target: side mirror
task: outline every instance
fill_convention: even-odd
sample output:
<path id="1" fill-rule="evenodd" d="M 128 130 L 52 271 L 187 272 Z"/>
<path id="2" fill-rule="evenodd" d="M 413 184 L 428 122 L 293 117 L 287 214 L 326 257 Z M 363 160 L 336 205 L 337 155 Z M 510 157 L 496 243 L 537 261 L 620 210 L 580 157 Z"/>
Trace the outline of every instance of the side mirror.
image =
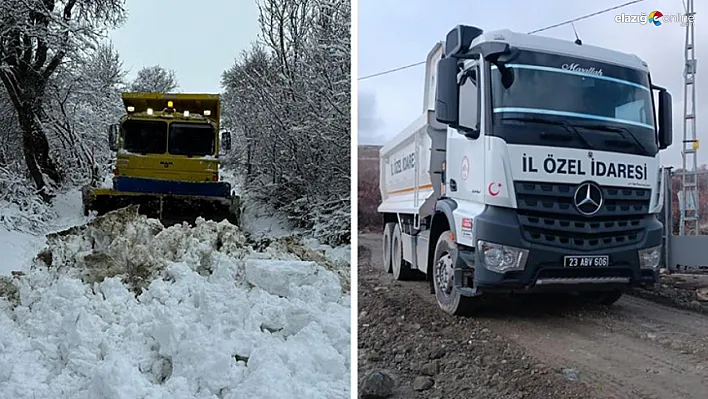
<path id="1" fill-rule="evenodd" d="M 224 151 L 227 152 L 231 150 L 231 136 L 230 132 L 224 130 L 221 134 L 221 146 Z"/>
<path id="2" fill-rule="evenodd" d="M 118 149 L 118 136 L 120 129 L 120 125 L 118 124 L 111 124 L 108 129 L 108 133 L 109 147 L 111 151 L 117 151 Z"/>
<path id="3" fill-rule="evenodd" d="M 458 70 L 458 59 L 453 57 L 448 57 L 439 60 L 437 67 L 437 82 L 435 112 L 436 120 L 441 123 L 449 125 L 454 128 L 458 123 L 459 111 L 458 107 L 459 89 L 457 78 Z"/>
<path id="4" fill-rule="evenodd" d="M 671 146 L 673 140 L 672 123 L 672 95 L 665 90 L 660 90 L 659 93 L 658 125 L 659 139 L 659 149 L 665 149 Z"/>

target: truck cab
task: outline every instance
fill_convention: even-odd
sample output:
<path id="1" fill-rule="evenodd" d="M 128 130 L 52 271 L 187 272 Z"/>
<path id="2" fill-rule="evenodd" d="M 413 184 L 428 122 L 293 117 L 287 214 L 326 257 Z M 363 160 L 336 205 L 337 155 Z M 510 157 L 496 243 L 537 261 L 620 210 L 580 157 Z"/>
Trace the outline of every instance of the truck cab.
<path id="1" fill-rule="evenodd" d="M 457 26 L 428 55 L 423 118 L 382 150 L 382 204 L 379 209 L 384 215 L 384 247 L 390 248 L 383 262 L 401 279 L 412 269 L 426 273 L 441 308 L 456 315 L 475 307 L 480 294 L 502 292 L 574 291 L 607 305 L 617 300 L 628 286 L 653 284 L 657 280 L 662 241 L 662 226 L 656 216 L 663 209 L 663 183 L 659 152 L 672 144 L 671 94 L 652 83 L 647 64 L 634 55 L 568 41 L 501 30 L 489 32 L 471 26 Z M 409 177 L 392 178 L 390 163 L 406 142 L 414 143 Z M 390 189 L 404 180 L 413 187 L 410 201 Z"/>
<path id="2" fill-rule="evenodd" d="M 230 183 L 220 180 L 219 171 L 220 144 L 224 144 L 225 150 L 230 150 L 230 136 L 226 135 L 223 141 L 220 132 L 220 96 L 216 94 L 178 93 L 130 93 L 122 93 L 123 106 L 126 112 L 117 123 L 110 126 L 108 136 L 110 149 L 116 153 L 112 188 L 85 187 L 83 191 L 85 214 L 94 211 L 100 214 L 134 204 L 139 206 L 140 212 L 169 224 L 186 221 L 192 222 L 198 217 L 218 220 L 227 219 L 233 223 L 238 223 L 240 199 L 232 190 Z"/>
<path id="3" fill-rule="evenodd" d="M 114 183 L 116 189 L 139 190 L 141 185 L 150 185 L 150 189 L 154 190 L 156 184 L 172 184 L 178 182 L 219 182 L 218 146 L 219 142 L 219 96 L 202 94 L 198 95 L 179 95 L 140 93 L 123 93 L 124 106 L 127 111 L 119 123 L 112 127 L 110 141 L 113 150 L 117 152 Z"/>

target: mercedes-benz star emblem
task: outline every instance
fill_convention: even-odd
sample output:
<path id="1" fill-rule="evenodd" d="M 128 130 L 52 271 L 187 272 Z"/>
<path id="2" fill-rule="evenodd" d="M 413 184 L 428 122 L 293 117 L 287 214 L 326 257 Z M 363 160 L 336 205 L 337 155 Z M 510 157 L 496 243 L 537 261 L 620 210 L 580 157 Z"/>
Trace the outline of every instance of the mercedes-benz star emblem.
<path id="1" fill-rule="evenodd" d="M 574 194 L 574 202 L 577 210 L 582 214 L 586 216 L 590 216 L 596 214 L 601 208 L 603 204 L 603 196 L 601 188 L 594 183 L 586 182 L 579 185 Z"/>

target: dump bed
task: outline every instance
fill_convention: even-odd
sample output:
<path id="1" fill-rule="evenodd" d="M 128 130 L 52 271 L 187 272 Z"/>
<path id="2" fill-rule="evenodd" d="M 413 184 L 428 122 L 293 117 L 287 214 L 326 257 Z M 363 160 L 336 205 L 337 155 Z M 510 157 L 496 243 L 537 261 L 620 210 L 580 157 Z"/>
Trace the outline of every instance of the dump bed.
<path id="1" fill-rule="evenodd" d="M 445 159 L 446 127 L 436 122 L 434 112 L 435 83 L 437 62 L 442 55 L 442 43 L 437 43 L 429 53 L 426 69 L 423 114 L 398 135 L 383 146 L 380 151 L 380 186 L 382 202 L 378 209 L 381 213 L 400 213 L 418 215 L 425 217 L 433 211 L 434 202 L 440 194 L 441 174 L 442 164 Z"/>
<path id="2" fill-rule="evenodd" d="M 434 113 L 426 112 L 380 150 L 380 186 L 382 202 L 378 209 L 381 213 L 393 213 L 420 214 L 423 218 L 433 210 L 432 206 L 439 195 L 441 179 L 440 173 L 444 159 L 444 148 L 446 136 L 446 130 L 434 123 Z"/>

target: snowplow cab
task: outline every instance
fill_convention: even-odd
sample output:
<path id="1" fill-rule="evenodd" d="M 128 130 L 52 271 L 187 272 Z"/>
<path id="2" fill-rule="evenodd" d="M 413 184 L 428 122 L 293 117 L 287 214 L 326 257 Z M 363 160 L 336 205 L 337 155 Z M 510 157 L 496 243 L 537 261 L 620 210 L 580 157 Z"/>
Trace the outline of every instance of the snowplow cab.
<path id="1" fill-rule="evenodd" d="M 115 164 L 113 172 L 112 187 L 84 187 L 83 194 L 85 215 L 93 210 L 101 214 L 133 204 L 138 204 L 140 213 L 157 218 L 168 224 L 186 221 L 192 222 L 197 217 L 219 221 L 225 219 L 237 225 L 240 207 L 239 198 L 233 191 L 229 183 L 220 180 L 219 170 L 220 136 L 219 122 L 220 112 L 220 98 L 219 94 L 163 93 L 123 93 L 122 97 L 125 113 L 116 124 L 111 125 L 108 133 L 111 150 L 116 152 Z M 230 149 L 230 140 L 226 140 L 225 150 Z"/>

